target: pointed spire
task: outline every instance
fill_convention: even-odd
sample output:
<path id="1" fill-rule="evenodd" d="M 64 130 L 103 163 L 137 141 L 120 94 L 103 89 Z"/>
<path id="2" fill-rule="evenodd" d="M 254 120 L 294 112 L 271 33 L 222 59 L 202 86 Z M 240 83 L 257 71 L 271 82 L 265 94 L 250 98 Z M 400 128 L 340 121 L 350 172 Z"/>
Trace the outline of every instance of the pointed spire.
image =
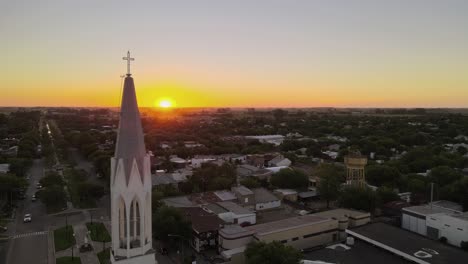
<path id="1" fill-rule="evenodd" d="M 133 78 L 128 73 L 123 84 L 124 85 L 121 106 L 120 120 L 115 153 L 114 155 L 117 160 L 123 159 L 125 172 L 127 180 L 129 179 L 132 167 L 133 161 L 136 160 L 141 174 L 142 174 L 143 162 L 146 152 L 144 141 L 144 137 L 137 100 Z M 128 59 L 133 59 L 129 55 Z"/>

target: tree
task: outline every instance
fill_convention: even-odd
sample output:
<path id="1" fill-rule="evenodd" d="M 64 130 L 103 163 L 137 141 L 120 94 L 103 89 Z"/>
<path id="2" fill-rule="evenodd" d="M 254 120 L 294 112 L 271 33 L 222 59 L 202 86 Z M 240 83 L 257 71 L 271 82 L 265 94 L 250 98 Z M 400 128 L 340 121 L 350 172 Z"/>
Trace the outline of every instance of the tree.
<path id="1" fill-rule="evenodd" d="M 153 215 L 153 224 L 152 222 L 153 230 L 153 236 L 157 239 L 167 242 L 171 241 L 170 240 L 170 235 L 180 236 L 186 239 L 190 237 L 191 231 L 191 225 L 189 221 L 184 217 L 180 210 L 174 207 L 162 206 L 157 208 Z"/>
<path id="2" fill-rule="evenodd" d="M 287 168 L 283 169 L 282 169 L 278 172 L 273 174 L 271 177 L 270 181 L 273 186 L 280 188 L 303 189 L 307 188 L 309 181 L 308 177 L 302 172 L 298 170 Z"/>
<path id="3" fill-rule="evenodd" d="M 88 182 L 81 182 L 77 184 L 77 192 L 79 193 L 81 202 L 82 201 L 89 200 L 97 200 L 101 198 L 105 193 L 104 187 L 100 185 Z"/>
<path id="4" fill-rule="evenodd" d="M 447 166 L 438 166 L 440 167 L 433 168 L 430 173 L 429 176 L 432 182 L 433 182 L 439 185 L 439 187 L 443 187 L 444 186 L 452 183 L 458 180 L 463 176 L 455 170 Z"/>
<path id="5" fill-rule="evenodd" d="M 242 185 L 248 188 L 257 188 L 261 186 L 261 184 L 257 178 L 253 177 L 246 177 L 240 181 L 241 185 Z"/>
<path id="6" fill-rule="evenodd" d="M 340 206 L 347 208 L 350 208 L 358 210 L 372 211 L 375 207 L 376 201 L 376 195 L 374 191 L 369 188 L 350 186 L 343 189 L 340 194 L 339 201 Z"/>
<path id="7" fill-rule="evenodd" d="M 256 242 L 250 243 L 247 247 L 245 251 L 246 263 L 249 264 L 300 264 L 303 257 L 301 252 L 294 248 L 290 246 L 285 245 L 277 241 L 269 243 L 261 242 Z"/>
<path id="8" fill-rule="evenodd" d="M 66 199 L 66 194 L 62 186 L 54 185 L 52 185 L 40 191 L 39 199 L 50 209 L 53 208 L 60 208 L 65 205 Z"/>
<path id="9" fill-rule="evenodd" d="M 369 165 L 366 169 L 366 179 L 370 184 L 378 187 L 382 186 L 395 187 L 397 186 L 401 176 L 400 172 L 396 168 L 385 165 Z"/>
<path id="10" fill-rule="evenodd" d="M 380 205 L 382 205 L 392 201 L 395 201 L 400 199 L 396 192 L 395 192 L 391 189 L 387 187 L 382 187 L 378 189 L 376 193 L 377 199 L 377 203 Z"/>
<path id="11" fill-rule="evenodd" d="M 65 184 L 61 176 L 54 172 L 48 172 L 46 176 L 41 179 L 40 182 L 43 187 L 48 187 L 54 185 L 62 186 Z"/>
<path id="12" fill-rule="evenodd" d="M 317 174 L 320 178 L 318 189 L 321 197 L 326 200 L 327 204 L 328 209 L 330 201 L 338 199 L 341 182 L 340 179 L 340 173 L 335 166 L 327 165 L 322 165 L 318 170 Z"/>

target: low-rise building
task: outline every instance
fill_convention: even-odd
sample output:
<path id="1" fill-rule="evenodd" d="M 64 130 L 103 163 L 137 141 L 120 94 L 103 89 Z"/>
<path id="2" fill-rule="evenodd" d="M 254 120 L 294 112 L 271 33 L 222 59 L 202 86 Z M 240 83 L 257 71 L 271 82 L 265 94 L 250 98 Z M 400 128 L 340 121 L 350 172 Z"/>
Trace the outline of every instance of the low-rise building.
<path id="1" fill-rule="evenodd" d="M 274 189 L 274 194 L 278 196 L 279 198 L 283 200 L 287 200 L 292 202 L 296 202 L 298 199 L 298 193 L 296 190 L 290 189 L 276 189 L 275 191 Z"/>
<path id="2" fill-rule="evenodd" d="M 249 207 L 252 206 L 252 208 L 255 204 L 255 196 L 253 192 L 249 189 L 246 187 L 241 185 L 241 186 L 234 187 L 233 186 L 232 191 L 235 195 L 236 196 L 239 203 L 241 205 L 245 207 Z"/>
<path id="3" fill-rule="evenodd" d="M 255 210 L 259 211 L 262 210 L 272 209 L 277 208 L 281 206 L 281 200 L 273 194 L 264 188 L 257 188 L 252 190 L 254 194 L 255 198 Z"/>
<path id="4" fill-rule="evenodd" d="M 302 249 L 311 248 L 332 243 L 338 240 L 338 221 L 333 219 L 321 217 L 313 215 L 305 215 L 257 225 L 247 227 L 248 230 L 255 232 L 254 237 L 256 241 L 268 242 L 279 241 L 284 244 L 290 245 L 297 249 Z"/>
<path id="5" fill-rule="evenodd" d="M 354 210 L 340 208 L 338 209 L 330 210 L 317 213 L 313 214 L 313 215 L 326 218 L 337 219 L 339 226 L 339 239 L 342 240 L 346 238 L 346 229 L 361 226 L 370 223 L 370 212 L 365 212 Z"/>
<path id="6" fill-rule="evenodd" d="M 227 201 L 229 202 L 220 202 L 203 205 L 205 209 L 216 214 L 220 218 L 227 223 L 239 224 L 243 226 L 248 225 L 252 225 L 256 224 L 256 216 L 255 212 L 253 212 L 233 202 Z"/>
<path id="7" fill-rule="evenodd" d="M 461 246 L 461 242 L 468 242 L 468 213 L 463 213 L 459 205 L 448 201 L 439 201 L 431 204 L 402 208 L 402 221 L 401 226 L 405 229 L 433 239 L 440 239 L 444 238 L 450 244 L 459 247 Z"/>
<path id="8" fill-rule="evenodd" d="M 198 252 L 212 248 L 212 249 L 216 249 L 218 245 L 218 230 L 222 227 L 224 223 L 218 216 L 199 207 L 187 207 L 179 209 L 182 210 L 184 216 L 191 222 L 192 230 L 192 234 L 190 242 L 191 246 Z"/>

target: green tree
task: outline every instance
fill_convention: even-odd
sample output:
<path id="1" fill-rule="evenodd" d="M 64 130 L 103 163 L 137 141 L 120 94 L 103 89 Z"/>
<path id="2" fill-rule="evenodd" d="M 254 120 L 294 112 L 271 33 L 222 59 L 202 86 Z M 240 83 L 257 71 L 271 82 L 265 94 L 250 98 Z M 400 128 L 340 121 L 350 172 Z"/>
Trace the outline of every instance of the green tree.
<path id="1" fill-rule="evenodd" d="M 369 165 L 366 169 L 366 179 L 370 184 L 378 187 L 382 186 L 395 187 L 397 186 L 401 176 L 400 172 L 396 168 L 385 165 Z"/>
<path id="2" fill-rule="evenodd" d="M 398 200 L 401 198 L 397 195 L 398 194 L 391 189 L 392 188 L 385 187 L 381 187 L 376 191 L 377 202 L 379 205 L 380 206 L 389 202 Z"/>
<path id="3" fill-rule="evenodd" d="M 245 251 L 246 263 L 249 264 L 297 264 L 301 263 L 303 256 L 301 252 L 291 246 L 285 245 L 280 242 L 275 241 L 270 243 L 260 242 L 256 242 L 250 243 L 247 247 Z"/>
<path id="4" fill-rule="evenodd" d="M 273 186 L 280 188 L 302 189 L 306 189 L 308 186 L 309 180 L 307 175 L 306 175 L 302 172 L 298 170 L 287 168 L 283 169 L 282 169 L 278 172 L 273 174 L 271 177 L 270 181 Z"/>
<path id="5" fill-rule="evenodd" d="M 48 187 L 54 185 L 62 186 L 65 184 L 61 176 L 54 172 L 50 172 L 40 180 L 41 185 L 44 187 Z"/>
<path id="6" fill-rule="evenodd" d="M 62 186 L 54 185 L 52 185 L 40 191 L 39 199 L 47 206 L 48 210 L 54 210 L 59 209 L 65 205 L 66 201 L 66 194 Z"/>
<path id="7" fill-rule="evenodd" d="M 463 176 L 455 170 L 447 166 L 438 166 L 440 167 L 433 168 L 430 173 L 429 176 L 432 182 L 436 183 L 439 187 L 443 187 L 444 186 L 452 183 L 458 180 Z"/>
<path id="8" fill-rule="evenodd" d="M 261 187 L 261 184 L 257 178 L 253 177 L 246 177 L 240 181 L 241 185 L 242 185 L 248 188 L 256 188 Z"/>
<path id="9" fill-rule="evenodd" d="M 347 208 L 352 208 L 352 209 L 369 211 L 370 212 L 374 210 L 376 203 L 376 194 L 372 189 L 368 188 L 360 187 L 350 186 L 345 188 L 341 191 L 339 199 L 338 199 L 340 206 Z"/>
<path id="10" fill-rule="evenodd" d="M 153 230 L 153 236 L 157 239 L 167 242 L 171 241 L 170 236 L 168 235 L 173 235 L 180 236 L 186 239 L 190 237 L 191 231 L 191 226 L 190 222 L 185 218 L 179 209 L 172 207 L 165 206 L 161 206 L 154 211 L 153 218 L 153 224 L 152 222 Z"/>
<path id="11" fill-rule="evenodd" d="M 335 166 L 329 165 L 321 165 L 318 170 L 317 174 L 320 178 L 318 189 L 321 197 L 326 200 L 327 204 L 328 209 L 330 201 L 335 200 L 339 197 L 340 188 L 342 175 L 341 175 L 339 170 Z"/>

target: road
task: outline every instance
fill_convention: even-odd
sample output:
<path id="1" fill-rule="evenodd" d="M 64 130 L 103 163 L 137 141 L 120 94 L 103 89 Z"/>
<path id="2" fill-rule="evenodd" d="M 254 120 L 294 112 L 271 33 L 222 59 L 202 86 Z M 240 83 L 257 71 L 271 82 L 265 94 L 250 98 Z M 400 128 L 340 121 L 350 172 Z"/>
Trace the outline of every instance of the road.
<path id="1" fill-rule="evenodd" d="M 15 233 L 11 234 L 10 245 L 7 257 L 7 264 L 17 264 L 32 263 L 43 264 L 47 264 L 48 252 L 47 229 L 49 216 L 47 216 L 45 207 L 40 201 L 32 202 L 31 199 L 32 195 L 37 191 L 36 184 L 41 178 L 43 176 L 44 164 L 43 160 L 34 160 L 34 163 L 30 171 L 30 184 L 26 192 L 26 198 L 16 211 L 16 220 L 15 218 L 16 227 L 12 227 Z M 32 223 L 23 223 L 23 216 L 27 213 L 32 214 Z"/>

